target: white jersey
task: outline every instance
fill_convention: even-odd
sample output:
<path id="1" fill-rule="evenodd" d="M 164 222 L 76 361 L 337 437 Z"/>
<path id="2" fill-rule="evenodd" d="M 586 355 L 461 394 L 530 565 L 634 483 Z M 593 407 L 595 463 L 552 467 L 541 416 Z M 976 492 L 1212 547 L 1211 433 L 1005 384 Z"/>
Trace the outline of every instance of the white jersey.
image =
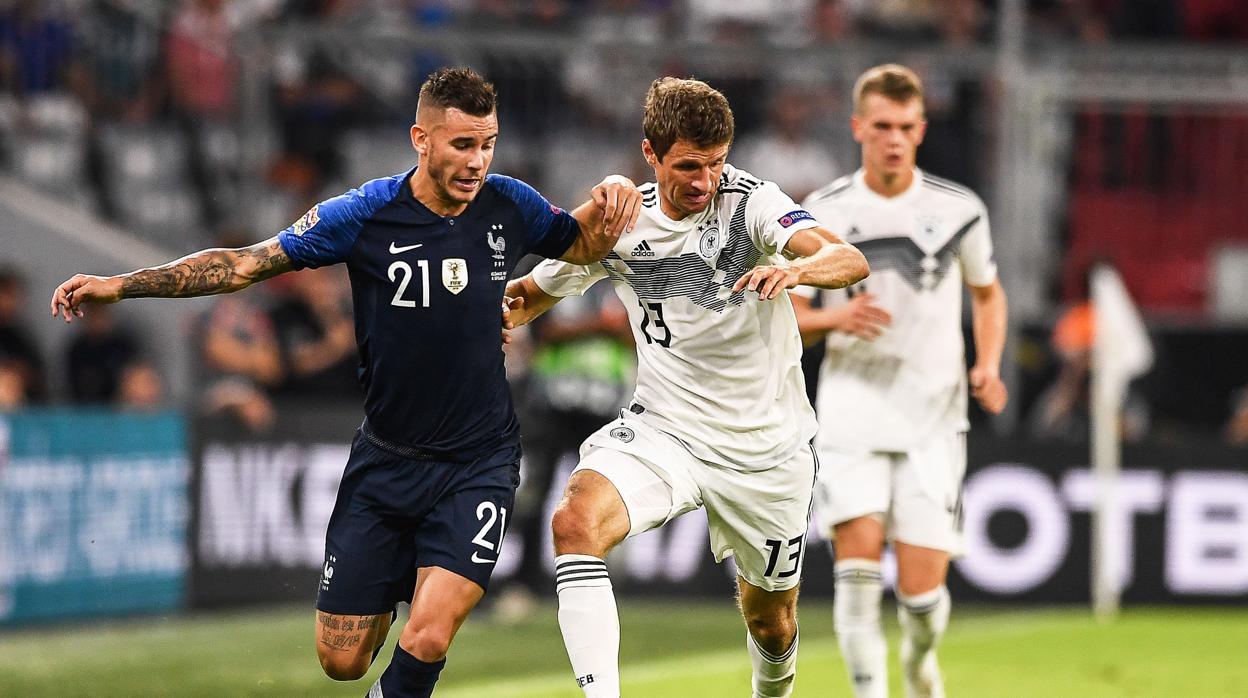
<path id="1" fill-rule="evenodd" d="M 862 169 L 809 196 L 804 205 L 829 228 L 860 249 L 872 267 L 870 277 L 846 289 L 824 292 L 824 305 L 846 302 L 852 293 L 870 292 L 893 319 L 876 340 L 865 340 L 845 333 L 829 332 L 819 382 L 818 401 L 821 429 L 816 443 L 821 446 L 902 452 L 936 430 L 967 430 L 967 392 L 962 323 L 963 280 L 974 286 L 987 286 L 997 278 L 987 213 L 982 201 L 967 188 L 916 170 L 911 188 L 888 199 L 866 186 Z M 799 290 L 812 299 L 816 293 Z"/>
<path id="2" fill-rule="evenodd" d="M 634 401 L 642 409 L 638 417 L 681 440 L 696 457 L 737 469 L 758 470 L 787 459 L 813 437 L 818 425 L 806 394 L 800 364 L 802 346 L 788 294 L 760 302 L 756 294 L 731 291 L 737 280 L 756 265 L 781 262 L 781 252 L 793 233 L 819 224 L 776 186 L 726 164 L 717 195 L 703 212 L 675 221 L 663 214 L 654 182 L 642 186 L 643 208 L 634 231 L 624 235 L 602 262 L 581 267 L 551 259 L 535 267 L 531 277 L 543 291 L 554 296 L 581 294 L 598 280 L 609 276 L 629 315 L 637 346 L 638 370 Z"/>

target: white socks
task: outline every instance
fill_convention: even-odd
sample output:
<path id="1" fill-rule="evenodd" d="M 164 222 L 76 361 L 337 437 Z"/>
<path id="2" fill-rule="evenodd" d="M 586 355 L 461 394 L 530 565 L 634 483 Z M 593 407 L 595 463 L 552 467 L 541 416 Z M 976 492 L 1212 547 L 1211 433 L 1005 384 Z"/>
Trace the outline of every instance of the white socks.
<path id="1" fill-rule="evenodd" d="M 898 615 L 902 630 L 900 657 L 905 679 L 907 695 L 916 698 L 940 698 L 944 696 L 943 684 L 936 658 L 936 647 L 948 624 L 951 606 L 951 600 L 946 587 L 942 585 L 935 589 L 915 596 L 908 596 L 898 593 Z"/>
<path id="2" fill-rule="evenodd" d="M 556 582 L 559 608 L 558 618 L 565 645 L 577 682 L 587 698 L 620 698 L 618 660 L 620 631 L 615 599 L 605 562 L 601 559 L 590 555 L 566 554 L 556 556 Z"/>
<path id="3" fill-rule="evenodd" d="M 795 634 L 793 641 L 785 652 L 777 657 L 760 648 L 752 636 L 747 631 L 747 645 L 752 667 L 752 676 L 753 698 L 786 698 L 791 695 L 796 673 L 797 650 L 799 637 Z"/>
<path id="4" fill-rule="evenodd" d="M 882 579 L 879 562 L 860 558 L 850 558 L 837 562 L 835 568 L 834 625 L 839 644 L 856 698 L 886 698 L 888 692 L 887 669 L 887 646 L 881 626 L 881 613 Z"/>

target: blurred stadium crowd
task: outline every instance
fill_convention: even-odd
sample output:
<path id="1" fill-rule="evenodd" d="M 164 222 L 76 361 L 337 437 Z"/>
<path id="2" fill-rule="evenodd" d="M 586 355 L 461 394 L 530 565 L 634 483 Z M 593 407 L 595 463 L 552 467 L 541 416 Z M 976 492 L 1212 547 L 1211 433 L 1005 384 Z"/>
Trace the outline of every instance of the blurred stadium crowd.
<path id="1" fill-rule="evenodd" d="M 415 162 L 405 137 L 420 80 L 434 67 L 465 60 L 451 45 L 418 39 L 442 32 L 492 32 L 527 36 L 526 51 L 474 47 L 472 57 L 499 88 L 503 139 L 494 169 L 530 180 L 556 203 L 572 206 L 592 179 L 612 171 L 650 179 L 636 153 L 641 96 L 648 81 L 661 74 L 696 74 L 726 92 L 739 120 L 733 163 L 776 182 L 797 199 L 856 167 L 857 155 L 847 130 L 849 74 L 771 74 L 747 57 L 773 46 L 835 49 L 867 42 L 968 52 L 996 41 L 996 0 L 256 0 L 11 0 L 0 3 L 0 160 L 14 177 L 111 221 L 175 254 L 211 245 L 237 246 L 271 236 L 317 200 L 374 177 L 400 171 Z M 1070 178 L 1085 196 L 1072 199 L 1067 245 L 1075 252 L 1054 275 L 1050 303 L 1055 315 L 1064 301 L 1074 309 L 1027 344 L 1045 354 L 1025 419 L 1040 436 L 1084 435 L 1070 421 L 1082 400 L 1090 331 L 1079 288 L 1082 271 L 1114 241 L 1081 234 L 1080 211 L 1112 211 L 1120 193 L 1147 197 L 1172 184 L 1174 156 L 1212 128 L 1243 153 L 1214 163 L 1196 157 L 1186 166 L 1240 183 L 1215 194 L 1248 193 L 1248 120 L 1240 113 L 1202 121 L 1176 116 L 1104 114 L 1078 113 Z M 196 322 L 202 407 L 262 431 L 274 421 L 274 400 L 357 398 L 349 289 L 342 270 L 329 269 L 287 276 L 242 295 L 220 299 Z M 49 403 L 108 404 L 147 408 L 166 404 L 166 391 L 150 357 L 155 348 L 104 311 L 89 314 L 63 357 L 44 354 L 26 327 L 23 296 L 43 296 L 12 267 L 0 271 L 0 410 Z M 632 376 L 628 328 L 615 298 L 608 293 L 561 305 L 512 355 L 525 409 L 596 427 L 606 416 L 600 406 L 619 404 Z M 1027 0 L 1025 44 L 1088 46 L 1141 41 L 1248 42 L 1248 3 L 1231 0 Z M 989 105 L 998 97 L 991 75 L 919 64 L 928 86 L 929 130 L 920 165 L 989 194 L 993 138 Z M 699 62 L 684 52 L 649 58 L 646 69 L 612 42 L 652 48 L 667 40 L 742 49 L 742 60 Z M 1199 310 L 1205 299 L 1173 279 L 1143 293 L 1150 310 Z M 1234 441 L 1248 442 L 1248 396 L 1214 425 Z M 414 39 L 378 58 L 350 38 L 389 33 Z M 1206 248 L 1248 237 L 1241 224 L 1200 242 Z M 68 371 L 64 392 L 51 394 L 46 376 Z M 1197 206 L 1207 192 L 1193 173 L 1188 199 Z M 1125 276 L 1154 277 L 1156 268 L 1138 260 Z M 1242 212 L 1244 197 L 1219 207 L 1230 217 Z M 1175 264 L 1173 250 L 1162 246 L 1157 264 Z M 537 50 L 545 41 L 568 50 Z"/>

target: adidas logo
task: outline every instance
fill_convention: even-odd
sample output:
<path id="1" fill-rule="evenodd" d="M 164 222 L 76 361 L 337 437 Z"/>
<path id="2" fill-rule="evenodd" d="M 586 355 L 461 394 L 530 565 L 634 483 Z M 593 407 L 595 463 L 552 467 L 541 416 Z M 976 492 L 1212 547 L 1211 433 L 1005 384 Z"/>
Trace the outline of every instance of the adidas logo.
<path id="1" fill-rule="evenodd" d="M 631 255 L 634 257 L 655 257 L 656 254 L 646 241 L 643 241 L 633 248 Z"/>

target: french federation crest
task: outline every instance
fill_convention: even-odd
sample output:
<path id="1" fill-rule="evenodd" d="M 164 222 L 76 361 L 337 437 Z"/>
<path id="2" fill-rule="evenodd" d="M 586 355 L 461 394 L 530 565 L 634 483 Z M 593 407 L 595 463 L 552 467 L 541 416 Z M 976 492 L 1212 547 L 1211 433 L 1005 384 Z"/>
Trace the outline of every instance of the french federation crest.
<path id="1" fill-rule="evenodd" d="M 506 243 L 505 239 L 502 234 L 503 224 L 493 224 L 487 232 L 487 241 L 489 246 L 493 251 L 492 257 L 495 261 L 495 267 L 501 267 L 506 259 L 505 255 Z M 494 234 L 497 233 L 497 238 Z"/>
<path id="2" fill-rule="evenodd" d="M 466 260 L 461 258 L 449 258 L 443 260 L 442 267 L 442 281 L 445 288 L 453 294 L 459 294 L 468 284 L 468 277 Z"/>
<path id="3" fill-rule="evenodd" d="M 307 211 L 293 226 L 293 231 L 296 236 L 301 236 L 313 227 L 319 222 L 319 203 Z"/>
<path id="4" fill-rule="evenodd" d="M 720 243 L 720 232 L 718 226 L 714 223 L 710 223 L 701 234 L 699 241 L 699 253 L 704 259 L 711 260 L 718 254 Z"/>

